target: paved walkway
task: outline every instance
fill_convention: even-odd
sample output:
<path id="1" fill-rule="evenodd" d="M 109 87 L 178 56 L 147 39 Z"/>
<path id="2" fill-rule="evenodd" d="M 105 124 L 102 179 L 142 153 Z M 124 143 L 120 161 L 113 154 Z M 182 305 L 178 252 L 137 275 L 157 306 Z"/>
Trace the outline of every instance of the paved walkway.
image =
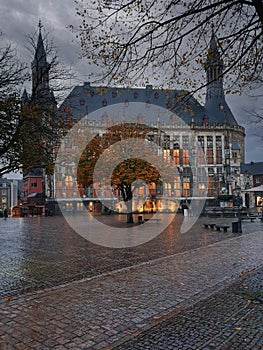
<path id="1" fill-rule="evenodd" d="M 191 307 L 172 314 L 157 325 L 149 329 L 144 331 L 136 337 L 115 347 L 114 350 L 139 350 L 144 349 L 167 350 L 171 349 L 176 350 L 184 349 L 209 350 L 261 350 L 263 347 L 263 290 L 262 286 L 263 276 L 263 267 L 241 276 L 234 283 L 204 300 L 199 301 Z"/>
<path id="2" fill-rule="evenodd" d="M 140 264 L 67 284 L 14 297 L 10 300 L 2 299 L 0 303 L 0 350 L 19 349 L 41 350 L 56 349 L 111 349 L 126 341 L 166 318 L 200 300 L 208 297 L 215 291 L 246 272 L 263 265 L 263 243 L 262 230 L 248 235 L 242 235 L 212 244 Z M 205 349 L 209 336 L 203 336 L 196 347 L 183 346 L 182 349 Z M 149 347 L 136 347 L 140 349 L 170 349 L 149 345 Z M 260 349 L 259 344 L 243 349 Z"/>

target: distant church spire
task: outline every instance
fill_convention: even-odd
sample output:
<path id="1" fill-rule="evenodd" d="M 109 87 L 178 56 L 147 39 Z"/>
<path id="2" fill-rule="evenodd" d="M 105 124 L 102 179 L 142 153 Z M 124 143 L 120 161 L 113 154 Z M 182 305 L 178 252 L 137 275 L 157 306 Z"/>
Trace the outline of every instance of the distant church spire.
<path id="1" fill-rule="evenodd" d="M 42 96 L 43 98 L 43 93 L 47 93 L 50 89 L 49 88 L 49 75 L 50 65 L 47 61 L 46 53 L 42 36 L 41 30 L 43 26 L 40 19 L 38 25 L 39 31 L 37 44 L 35 53 L 34 58 L 31 65 L 32 71 L 32 98 L 37 99 Z"/>

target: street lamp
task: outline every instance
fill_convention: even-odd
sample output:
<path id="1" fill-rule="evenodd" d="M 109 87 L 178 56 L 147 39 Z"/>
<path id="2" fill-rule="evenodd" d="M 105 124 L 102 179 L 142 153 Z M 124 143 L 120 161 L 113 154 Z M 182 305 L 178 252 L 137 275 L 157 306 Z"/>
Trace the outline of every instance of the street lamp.
<path id="1" fill-rule="evenodd" d="M 230 193 L 229 181 L 230 171 L 230 145 L 229 130 L 227 124 L 227 117 L 225 108 L 224 104 L 220 103 L 219 106 L 220 111 L 222 111 L 224 115 L 224 132 L 225 140 L 224 144 L 225 156 L 225 165 L 224 163 L 225 176 L 226 184 L 228 192 Z"/>
<path id="2" fill-rule="evenodd" d="M 240 215 L 240 206 L 242 205 L 241 188 L 238 184 L 235 189 L 235 190 L 237 197 L 237 201 L 236 203 L 238 207 L 238 225 L 237 229 L 238 233 L 242 233 L 242 223 Z"/>

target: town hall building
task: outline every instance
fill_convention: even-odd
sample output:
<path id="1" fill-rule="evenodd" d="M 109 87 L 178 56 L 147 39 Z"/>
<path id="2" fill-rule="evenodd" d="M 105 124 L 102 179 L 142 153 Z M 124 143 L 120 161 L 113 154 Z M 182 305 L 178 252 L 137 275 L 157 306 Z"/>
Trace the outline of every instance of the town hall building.
<path id="1" fill-rule="evenodd" d="M 187 91 L 181 90 L 156 89 L 149 85 L 144 88 L 127 88 L 104 86 L 94 86 L 88 82 L 84 82 L 82 86 L 75 86 L 58 110 L 59 115 L 63 118 L 65 124 L 71 126 L 84 119 L 91 134 L 95 136 L 103 134 L 108 126 L 119 123 L 131 122 L 127 117 L 129 109 L 135 103 L 144 106 L 143 110 L 133 115 L 132 122 L 144 124 L 151 126 L 153 130 L 147 134 L 147 141 L 157 143 L 161 149 L 163 159 L 177 167 L 178 172 L 172 183 L 164 183 L 161 190 L 163 198 L 171 199 L 175 198 L 181 202 L 191 200 L 193 185 L 197 188 L 199 196 L 206 199 L 207 204 L 212 203 L 221 195 L 227 194 L 232 195 L 240 180 L 240 164 L 244 162 L 244 144 L 245 130 L 237 122 L 226 101 L 223 84 L 223 64 L 214 33 L 212 33 L 211 39 L 204 68 L 206 72 L 207 86 L 205 105 L 201 104 L 191 95 Z M 103 210 L 102 206 L 98 205 L 101 197 L 106 198 L 102 188 L 99 193 L 95 183 L 87 189 L 80 189 L 76 175 L 76 166 L 71 160 L 56 165 L 57 174 L 52 181 L 45 182 L 46 206 L 53 212 L 58 211 L 55 203 L 59 203 L 70 211 L 83 210 L 83 203 L 91 210 Z M 134 210 L 143 211 L 150 201 L 154 199 L 155 208 L 164 211 L 174 211 L 173 206 L 158 202 L 158 191 L 154 185 L 151 189 L 151 198 L 147 199 L 148 203 L 135 203 Z M 119 204 L 121 198 L 115 198 L 114 211 L 121 212 L 122 208 Z M 108 111 L 110 106 L 119 105 L 118 115 Z M 194 154 L 196 164 L 191 163 L 191 158 Z M 37 49 L 43 50 L 43 46 L 39 44 Z M 204 171 L 206 175 L 204 180 Z"/>

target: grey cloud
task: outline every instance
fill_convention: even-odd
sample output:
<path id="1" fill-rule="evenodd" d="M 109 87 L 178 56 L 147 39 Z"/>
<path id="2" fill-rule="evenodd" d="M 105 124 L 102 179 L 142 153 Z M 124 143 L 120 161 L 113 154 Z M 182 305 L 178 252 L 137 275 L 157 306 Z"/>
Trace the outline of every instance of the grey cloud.
<path id="1" fill-rule="evenodd" d="M 67 27 L 71 24 L 80 25 L 80 19 L 76 17 L 75 4 L 74 0 L 8 0 L 0 2 L 1 21 L 0 28 L 4 33 L 6 38 L 14 43 L 20 51 L 20 55 L 30 64 L 29 55 L 25 48 L 26 42 L 26 35 L 32 33 L 37 27 L 40 18 L 47 31 L 50 31 L 54 39 L 57 47 L 59 55 L 66 64 L 70 66 L 76 71 L 77 79 L 77 83 L 81 83 L 86 80 L 85 75 L 91 68 L 86 62 L 79 59 L 80 50 L 80 46 L 74 35 Z M 253 127 L 248 127 L 250 123 L 249 116 L 249 112 L 256 102 L 247 95 L 240 96 L 227 96 L 228 103 L 238 122 L 246 128 L 246 162 L 255 161 L 262 161 L 263 148 L 261 139 L 255 136 L 255 131 Z M 259 133 L 263 135 L 262 129 L 257 129 Z"/>

